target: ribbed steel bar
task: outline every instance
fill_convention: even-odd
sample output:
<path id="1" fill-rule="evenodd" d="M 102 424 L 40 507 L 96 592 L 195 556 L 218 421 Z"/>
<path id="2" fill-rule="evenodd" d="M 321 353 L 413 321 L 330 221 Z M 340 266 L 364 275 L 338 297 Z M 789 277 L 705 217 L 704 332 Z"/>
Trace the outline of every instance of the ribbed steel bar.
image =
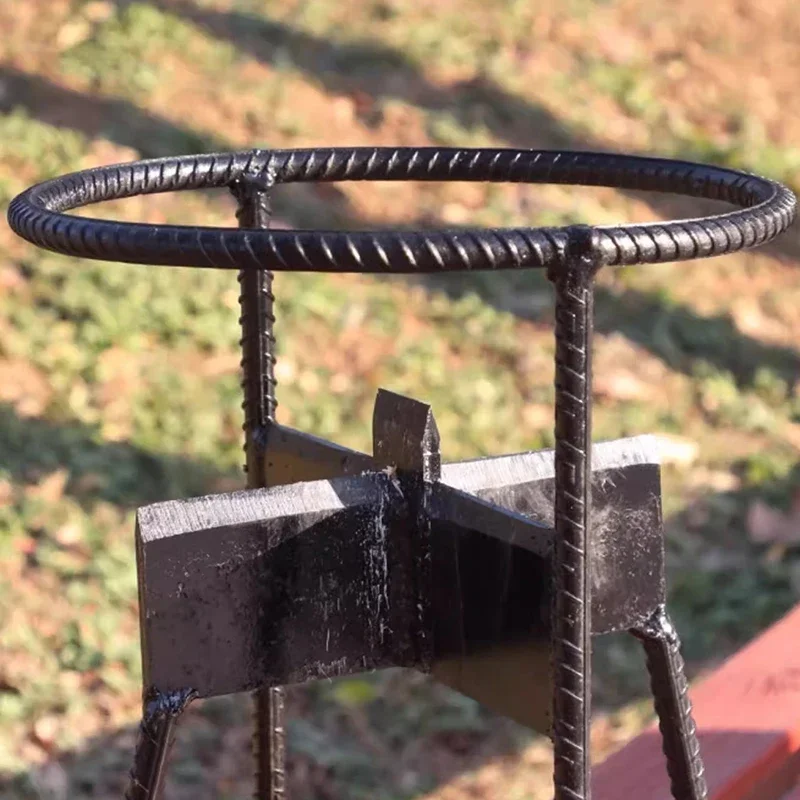
<path id="1" fill-rule="evenodd" d="M 276 183 L 366 180 L 447 180 L 594 185 L 667 192 L 726 201 L 741 208 L 706 218 L 597 228 L 602 257 L 608 265 L 626 265 L 684 260 L 719 255 L 763 244 L 785 230 L 794 218 L 796 203 L 793 193 L 778 183 L 732 169 L 680 161 L 602 153 L 498 149 L 405 148 L 323 148 L 310 150 L 251 151 L 158 159 L 88 170 L 45 182 L 22 193 L 10 204 L 8 216 L 12 229 L 32 243 L 71 255 L 137 263 L 239 269 L 335 272 L 424 273 L 454 270 L 544 268 L 557 264 L 566 242 L 565 228 L 460 229 L 456 231 L 276 231 L 123 223 L 69 215 L 64 212 L 100 201 L 142 194 L 230 186 L 248 171 L 273 170 Z"/>
<path id="2" fill-rule="evenodd" d="M 242 270 L 238 274 L 240 286 L 242 377 L 247 484 L 250 489 L 267 487 L 263 449 L 267 426 L 274 421 L 276 408 L 274 367 L 275 358 L 273 274 L 267 270 Z M 254 728 L 253 743 L 255 763 L 255 800 L 279 800 L 285 796 L 285 760 L 282 688 L 266 687 L 254 692 Z M 276 180 L 268 165 L 259 169 L 248 168 L 231 188 L 239 204 L 237 215 L 240 228 L 247 230 L 268 229 L 271 213 L 268 193 Z"/>
<path id="3" fill-rule="evenodd" d="M 8 222 L 18 234 L 37 245 L 68 255 L 134 263 L 238 269 L 241 286 L 242 356 L 248 487 L 266 486 L 262 448 L 275 411 L 272 270 L 374 273 L 424 273 L 461 270 L 547 269 L 556 291 L 556 478 L 553 619 L 553 728 L 556 800 L 590 800 L 591 564 L 591 486 L 591 354 L 593 278 L 599 266 L 657 263 L 715 256 L 764 244 L 783 232 L 794 220 L 797 202 L 791 191 L 776 182 L 736 170 L 680 161 L 602 153 L 498 149 L 408 148 L 321 148 L 304 150 L 249 151 L 165 158 L 87 170 L 44 182 L 25 191 L 9 204 Z M 724 201 L 738 208 L 704 218 L 619 226 L 397 231 L 269 231 L 269 191 L 273 184 L 352 180 L 475 181 L 591 185 L 665 192 Z M 635 631 L 645 648 L 674 796 L 680 800 L 706 800 L 706 790 L 677 636 L 665 613 L 661 613 Z M 69 215 L 70 210 L 106 200 L 152 193 L 230 187 L 239 201 L 239 228 L 134 224 Z M 176 720 L 191 698 L 190 691 L 170 695 L 152 694 L 147 703 L 127 797 L 131 800 L 157 800 Z M 257 800 L 279 800 L 284 794 L 283 696 L 279 689 L 259 691 L 256 705 Z"/>
<path id="4" fill-rule="evenodd" d="M 695 723 L 692 717 L 692 706 L 688 694 L 688 686 L 677 632 L 665 609 L 661 608 L 644 626 L 632 632 L 643 643 L 662 740 L 673 797 L 677 800 L 707 800 L 708 793 Z"/>
<path id="5" fill-rule="evenodd" d="M 180 717 L 194 696 L 191 690 L 167 694 L 152 692 L 145 700 L 142 720 L 134 758 L 134 762 L 125 796 L 126 800 L 158 800 L 162 790 L 168 755 L 174 741 L 175 728 Z"/>
<path id="6" fill-rule="evenodd" d="M 555 524 L 553 618 L 553 709 L 554 779 L 556 800 L 590 800 L 591 646 L 591 613 L 589 528 L 591 524 L 591 360 L 593 317 L 593 281 L 602 261 L 596 230 L 581 225 L 568 229 L 567 243 L 561 265 L 551 269 L 549 276 L 555 287 L 556 302 L 555 321 Z"/>

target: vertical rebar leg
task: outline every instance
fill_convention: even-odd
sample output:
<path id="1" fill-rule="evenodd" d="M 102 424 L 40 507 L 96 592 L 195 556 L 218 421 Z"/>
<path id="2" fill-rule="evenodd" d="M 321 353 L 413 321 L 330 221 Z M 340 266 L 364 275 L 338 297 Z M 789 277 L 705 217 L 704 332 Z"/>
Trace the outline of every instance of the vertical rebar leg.
<path id="1" fill-rule="evenodd" d="M 661 608 L 646 624 L 631 632 L 643 642 L 655 705 L 658 718 L 671 786 L 672 796 L 677 800 L 707 800 L 707 790 L 702 759 L 690 702 L 678 635 L 665 609 Z"/>
<path id="2" fill-rule="evenodd" d="M 553 637 L 553 726 L 555 800 L 590 800 L 591 642 L 591 606 L 589 529 L 591 522 L 591 359 L 593 316 L 593 280 L 601 264 L 596 232 L 584 225 L 569 228 L 564 259 L 548 276 L 555 286 L 556 303 L 555 320 L 555 523 Z"/>
<path id="3" fill-rule="evenodd" d="M 249 489 L 266 487 L 263 447 L 267 426 L 274 421 L 276 408 L 274 366 L 275 362 L 273 274 L 269 271 L 250 269 L 239 272 L 240 291 L 242 364 L 244 399 L 244 422 L 247 483 Z M 255 710 L 254 749 L 256 765 L 256 799 L 261 800 L 280 800 L 285 794 L 285 760 L 283 718 L 283 693 L 281 687 L 259 689 L 254 696 Z M 268 228 L 271 211 L 268 194 L 275 176 L 267 170 L 256 174 L 246 174 L 231 188 L 239 203 L 237 217 L 240 228 Z"/>
<path id="4" fill-rule="evenodd" d="M 194 693 L 188 690 L 169 694 L 154 692 L 145 700 L 142 720 L 129 782 L 125 795 L 126 800 L 157 800 L 162 790 L 167 759 L 174 740 L 175 730 L 179 718 L 193 698 Z"/>

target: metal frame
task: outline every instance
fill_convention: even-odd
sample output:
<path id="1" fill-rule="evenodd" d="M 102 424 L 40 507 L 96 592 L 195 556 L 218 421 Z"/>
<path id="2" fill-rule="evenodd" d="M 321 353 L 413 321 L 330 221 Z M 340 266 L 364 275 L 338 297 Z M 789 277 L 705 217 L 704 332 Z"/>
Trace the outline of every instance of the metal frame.
<path id="1" fill-rule="evenodd" d="M 384 533 L 374 557 L 390 561 L 403 580 L 382 579 L 387 601 L 377 616 L 388 614 L 389 592 L 404 613 L 391 621 L 405 631 L 359 640 L 365 667 L 394 663 L 426 670 L 454 684 L 446 652 L 450 639 L 458 640 L 464 665 L 470 634 L 464 630 L 469 580 L 458 573 L 459 565 L 477 559 L 474 532 L 507 549 L 509 565 L 523 562 L 525 552 L 539 547 L 540 581 L 552 580 L 549 640 L 552 658 L 552 728 L 556 800 L 590 800 L 589 750 L 591 639 L 601 607 L 610 616 L 604 630 L 627 626 L 644 644 L 675 799 L 703 800 L 707 795 L 676 632 L 664 610 L 663 563 L 658 580 L 625 586 L 617 596 L 592 598 L 594 574 L 611 568 L 595 551 L 591 425 L 591 370 L 593 281 L 601 267 L 693 259 L 760 245 L 784 231 L 795 217 L 795 197 L 781 184 L 729 169 L 653 158 L 555 151 L 358 148 L 260 151 L 160 159 L 85 171 L 34 186 L 11 202 L 8 219 L 14 231 L 35 244 L 70 255 L 129 262 L 239 269 L 247 486 L 258 492 L 258 531 L 307 531 L 330 516 L 322 499 L 332 491 L 353 499 L 340 507 L 346 516 L 361 509 Z M 374 457 L 356 453 L 275 424 L 273 270 L 397 273 L 546 267 L 556 293 L 556 382 L 553 532 L 516 506 L 530 505 L 534 483 L 488 486 L 492 463 L 452 470 L 479 476 L 468 492 L 443 482 L 436 427 L 429 407 L 382 392 L 376 404 Z M 393 232 L 269 231 L 269 191 L 283 182 L 339 180 L 466 180 L 599 185 L 670 192 L 728 201 L 741 208 L 709 218 L 625 226 Z M 239 229 L 141 225 L 74 217 L 63 212 L 98 201 L 147 193 L 228 186 L 239 202 Z M 159 795 L 175 721 L 198 691 L 180 686 L 157 688 L 147 685 L 141 737 L 128 791 L 129 800 L 151 800 Z M 258 799 L 280 800 L 285 792 L 282 693 L 275 677 L 300 674 L 275 667 L 272 680 L 256 692 L 255 750 Z M 156 604 L 170 579 L 159 571 L 156 548 L 185 547 L 198 528 L 183 529 L 174 520 L 187 518 L 187 507 L 140 511 L 138 552 L 141 606 Z M 362 569 L 364 553 L 355 542 L 314 569 Z M 458 587 L 461 619 L 453 619 L 437 581 L 450 575 Z M 143 619 L 145 674 L 159 661 L 158 636 Z M 614 528 L 616 555 L 634 572 L 642 567 L 624 547 L 626 528 Z M 217 529 L 251 537 L 257 519 L 242 519 Z M 528 470 L 538 454 L 511 457 Z M 306 511 L 284 511 L 303 493 Z M 475 696 L 487 687 L 479 678 L 468 687 Z M 283 512 L 274 512 L 276 492 L 283 492 Z M 281 485 L 316 480 L 299 491 Z M 302 665 L 305 677 L 314 677 L 312 665 Z M 224 501 L 203 499 L 206 510 Z M 486 597 L 493 590 L 474 583 Z M 660 559 L 658 545 L 647 558 Z M 259 661 L 255 674 L 269 672 Z M 352 530 L 352 521 L 333 530 Z M 637 590 L 644 606 L 631 600 Z"/>

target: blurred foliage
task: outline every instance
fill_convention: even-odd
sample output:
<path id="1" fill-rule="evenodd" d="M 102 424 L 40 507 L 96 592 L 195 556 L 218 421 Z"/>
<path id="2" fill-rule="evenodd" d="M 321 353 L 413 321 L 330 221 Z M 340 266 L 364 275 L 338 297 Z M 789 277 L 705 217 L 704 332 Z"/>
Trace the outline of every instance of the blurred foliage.
<path id="1" fill-rule="evenodd" d="M 412 144 L 544 146 L 655 152 L 743 167 L 800 185 L 797 121 L 786 112 L 797 90 L 794 63 L 800 11 L 788 4 L 753 17 L 754 2 L 698 14 L 687 1 L 674 6 L 592 0 L 490 3 L 462 0 L 431 6 L 412 0 L 146 0 L 29 1 L 0 9 L 0 198 L 4 202 L 34 181 L 99 163 L 219 147 Z M 15 800 L 68 790 L 75 800 L 119 796 L 133 742 L 141 681 L 133 537 L 133 510 L 144 503 L 238 488 L 242 461 L 236 276 L 224 271 L 155 268 L 68 260 L 24 245 L 3 229 L 0 248 L 0 793 Z M 601 275 L 597 304 L 595 437 L 601 439 L 645 432 L 669 434 L 664 475 L 671 599 L 693 670 L 734 650 L 797 601 L 797 554 L 752 546 L 744 522 L 755 499 L 785 509 L 797 491 L 800 421 L 797 239 L 791 233 L 768 253 Z M 280 421 L 351 446 L 370 449 L 369 423 L 375 391 L 382 386 L 432 402 L 448 459 L 545 447 L 552 444 L 552 296 L 545 276 L 529 273 L 438 276 L 418 282 L 350 276 L 279 275 L 276 280 Z M 390 671 L 307 687 L 291 694 L 292 777 L 299 797 L 460 798 L 477 790 L 516 800 L 550 798 L 548 747 L 473 703 L 415 675 Z M 706 213 L 707 205 L 636 192 L 474 184 L 354 185 L 282 187 L 274 197 L 276 224 L 315 227 L 560 225 Z M 187 720 L 168 789 L 172 798 L 250 797 L 248 714 L 242 701 L 223 698 L 202 704 Z M 614 636 L 597 642 L 599 701 L 610 714 L 600 752 L 613 748 L 647 721 L 647 685 L 636 643 Z M 233 202 L 219 192 L 131 199 L 80 212 L 160 223 L 233 224 Z M 492 759 L 504 766 L 485 778 L 480 766 Z"/>

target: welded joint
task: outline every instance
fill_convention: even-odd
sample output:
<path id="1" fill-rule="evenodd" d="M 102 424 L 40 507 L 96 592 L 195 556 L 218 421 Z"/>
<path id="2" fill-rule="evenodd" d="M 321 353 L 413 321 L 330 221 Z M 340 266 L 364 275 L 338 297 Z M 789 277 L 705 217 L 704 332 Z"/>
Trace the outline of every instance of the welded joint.
<path id="1" fill-rule="evenodd" d="M 145 695 L 143 715 L 139 731 L 139 736 L 128 786 L 125 793 L 126 800 L 158 800 L 163 786 L 167 759 L 174 739 L 175 726 L 180 717 L 197 694 L 194 689 L 185 689 L 172 692 L 163 692 L 152 687 Z"/>
<path id="2" fill-rule="evenodd" d="M 671 645 L 677 645 L 679 642 L 679 637 L 676 629 L 670 618 L 664 605 L 660 605 L 648 619 L 642 621 L 639 626 L 631 629 L 631 633 L 636 637 L 643 640 L 658 641 L 663 641 Z"/>
<path id="3" fill-rule="evenodd" d="M 167 717 L 177 717 L 181 715 L 196 696 L 195 690 L 190 688 L 171 692 L 163 692 L 157 689 L 151 689 L 145 697 L 143 723 L 148 726 Z"/>
<path id="4" fill-rule="evenodd" d="M 269 205 L 269 195 L 277 180 L 277 172 L 271 159 L 268 159 L 262 168 L 254 168 L 254 164 L 265 151 L 255 149 L 252 154 L 248 168 L 239 176 L 229 184 L 229 189 L 238 203 L 237 218 L 241 222 L 248 209 L 259 203 L 266 204 L 264 208 L 268 216 L 271 212 Z"/>
<path id="5" fill-rule="evenodd" d="M 269 438 L 269 432 L 271 427 L 277 424 L 274 420 L 267 420 L 266 424 L 254 426 L 251 430 L 249 438 L 258 456 L 264 456 L 267 450 Z"/>
<path id="6" fill-rule="evenodd" d="M 547 278 L 557 286 L 565 282 L 578 286 L 586 286 L 591 285 L 598 271 L 606 263 L 606 257 L 600 243 L 600 233 L 597 228 L 585 225 L 574 225 L 566 229 L 567 235 L 562 257 L 549 265 L 547 271 Z"/>

